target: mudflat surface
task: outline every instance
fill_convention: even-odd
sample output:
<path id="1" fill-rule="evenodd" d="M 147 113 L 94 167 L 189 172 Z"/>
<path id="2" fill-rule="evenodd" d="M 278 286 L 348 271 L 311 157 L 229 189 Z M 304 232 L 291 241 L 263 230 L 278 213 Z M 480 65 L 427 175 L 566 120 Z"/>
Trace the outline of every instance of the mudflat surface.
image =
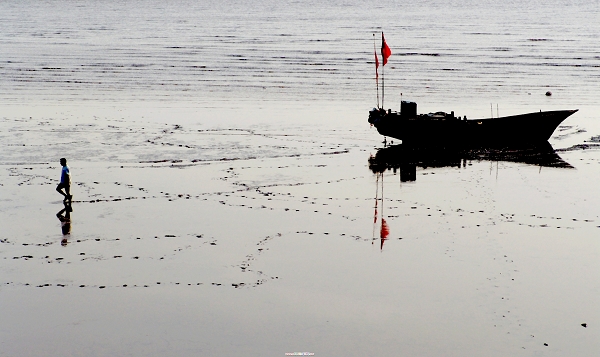
<path id="1" fill-rule="evenodd" d="M 310 352 L 321 355 L 389 354 L 398 349 L 421 355 L 461 355 L 485 351 L 493 355 L 541 353 L 553 355 L 576 352 L 583 355 L 597 349 L 599 254 L 598 188 L 595 181 L 600 169 L 598 151 L 575 149 L 561 151 L 558 156 L 574 167 L 548 167 L 508 161 L 464 160 L 460 166 L 417 167 L 415 182 L 400 182 L 400 171 L 370 172 L 369 158 L 381 144 L 360 140 L 371 133 L 310 128 L 289 132 L 277 127 L 222 129 L 148 122 L 132 124 L 118 120 L 49 119 L 35 120 L 4 120 L 0 213 L 3 224 L 0 243 L 3 313 L 0 325 L 3 355 L 222 355 L 249 354 L 282 355 L 287 352 Z M 43 160 L 63 153 L 69 152 L 74 194 L 69 235 L 56 215 L 64 206 L 54 189 L 60 174 L 60 164 Z M 381 220 L 385 219 L 389 235 L 382 241 Z"/>

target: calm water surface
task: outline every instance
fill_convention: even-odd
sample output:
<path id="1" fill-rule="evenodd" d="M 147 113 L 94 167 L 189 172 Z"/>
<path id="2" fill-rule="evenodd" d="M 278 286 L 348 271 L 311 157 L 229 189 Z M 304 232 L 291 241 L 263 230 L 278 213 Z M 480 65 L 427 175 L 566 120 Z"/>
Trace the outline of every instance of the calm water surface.
<path id="1" fill-rule="evenodd" d="M 384 30 L 394 54 L 385 70 L 388 104 L 399 103 L 399 93 L 420 103 L 424 112 L 439 110 L 464 110 L 473 117 L 488 115 L 490 102 L 506 114 L 526 110 L 596 107 L 596 94 L 600 86 L 598 46 L 600 4 L 596 1 L 512 1 L 508 3 L 482 2 L 411 1 L 391 3 L 354 1 L 321 3 L 308 1 L 262 1 L 249 4 L 239 1 L 206 2 L 185 1 L 167 2 L 146 0 L 121 2 L 83 1 L 6 1 L 1 4 L 0 40 L 2 45 L 0 97 L 3 103 L 74 102 L 97 103 L 188 102 L 200 108 L 213 108 L 276 102 L 297 102 L 301 106 L 322 102 L 339 107 L 368 108 L 376 103 L 373 61 L 373 34 Z M 548 89 L 555 94 L 550 100 L 543 95 Z"/>

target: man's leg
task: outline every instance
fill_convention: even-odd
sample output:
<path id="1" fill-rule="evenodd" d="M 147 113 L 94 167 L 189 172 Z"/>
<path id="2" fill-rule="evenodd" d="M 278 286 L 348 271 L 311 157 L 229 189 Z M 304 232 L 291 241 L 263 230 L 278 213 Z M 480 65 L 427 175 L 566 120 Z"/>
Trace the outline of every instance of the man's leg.
<path id="1" fill-rule="evenodd" d="M 56 190 L 57 192 L 66 197 L 66 194 L 62 192 L 62 188 L 65 186 L 61 183 L 57 185 Z"/>

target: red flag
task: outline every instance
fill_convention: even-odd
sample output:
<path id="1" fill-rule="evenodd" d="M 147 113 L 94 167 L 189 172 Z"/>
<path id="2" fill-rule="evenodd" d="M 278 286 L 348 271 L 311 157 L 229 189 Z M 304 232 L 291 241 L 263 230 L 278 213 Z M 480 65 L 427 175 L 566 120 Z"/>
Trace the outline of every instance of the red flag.
<path id="1" fill-rule="evenodd" d="M 376 78 L 378 78 L 378 72 L 379 62 L 378 57 L 376 51 L 374 51 L 375 58 L 376 74 Z"/>
<path id="2" fill-rule="evenodd" d="M 382 33 L 382 40 L 381 53 L 383 60 L 383 65 L 384 67 L 387 63 L 388 59 L 391 55 L 392 54 L 391 50 L 387 44 L 385 40 L 383 32 Z"/>

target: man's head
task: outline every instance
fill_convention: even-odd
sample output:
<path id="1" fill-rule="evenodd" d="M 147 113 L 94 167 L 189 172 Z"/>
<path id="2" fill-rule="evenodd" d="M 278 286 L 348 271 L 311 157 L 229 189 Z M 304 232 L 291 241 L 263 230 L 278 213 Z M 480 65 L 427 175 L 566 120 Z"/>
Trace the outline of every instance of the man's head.
<path id="1" fill-rule="evenodd" d="M 60 163 L 62 166 L 66 166 L 67 162 L 68 161 L 64 158 L 62 158 L 60 159 Z"/>

